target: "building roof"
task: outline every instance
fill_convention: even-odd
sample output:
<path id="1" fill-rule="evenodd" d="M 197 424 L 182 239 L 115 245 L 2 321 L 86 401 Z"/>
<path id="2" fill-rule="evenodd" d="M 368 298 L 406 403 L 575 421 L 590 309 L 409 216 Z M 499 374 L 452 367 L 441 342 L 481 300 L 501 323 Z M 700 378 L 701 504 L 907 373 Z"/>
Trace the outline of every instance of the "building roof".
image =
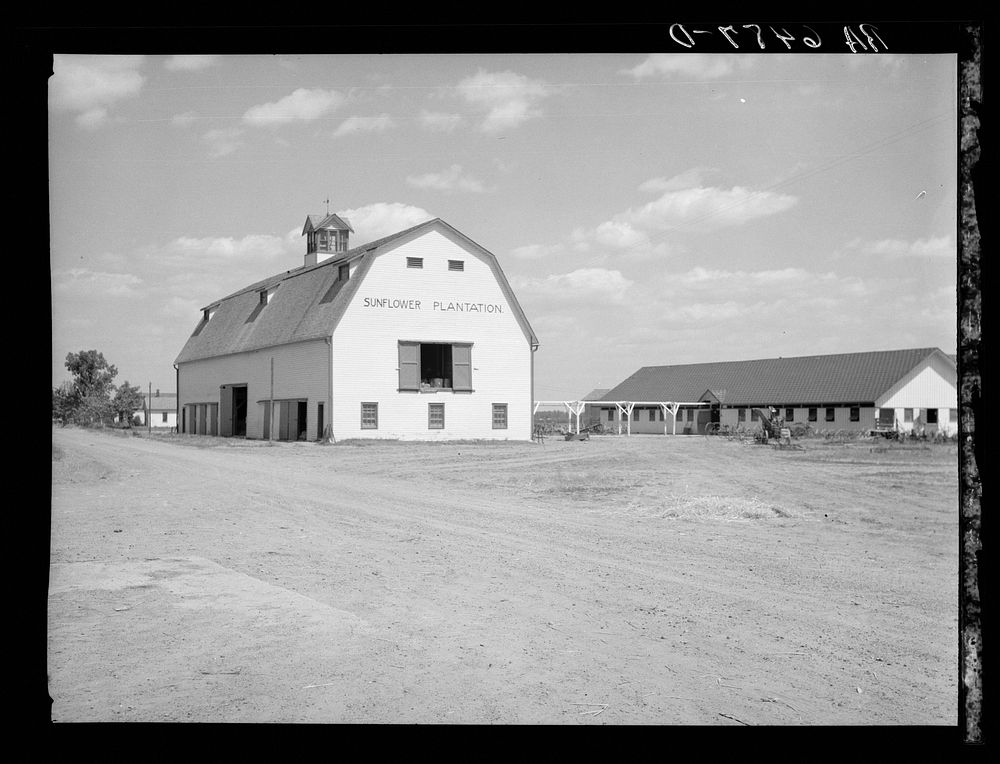
<path id="1" fill-rule="evenodd" d="M 681 365 L 644 367 L 605 394 L 600 400 L 613 401 L 698 401 L 710 393 L 728 406 L 755 406 L 800 404 L 865 403 L 873 402 L 931 355 L 937 354 L 950 361 L 949 357 L 937 348 L 911 349 Z"/>
<path id="2" fill-rule="evenodd" d="M 330 213 L 323 215 L 308 215 L 301 235 L 305 235 L 309 230 L 327 229 L 348 230 L 354 232 L 347 218 L 343 218 L 334 213 Z"/>
<path id="3" fill-rule="evenodd" d="M 144 407 L 149 407 L 152 409 L 173 409 L 176 407 L 177 397 L 177 393 L 169 393 L 159 392 L 158 394 L 154 392 L 152 396 L 145 392 L 143 392 Z"/>
<path id="4" fill-rule="evenodd" d="M 600 400 L 608 391 L 608 389 L 595 389 L 579 400 L 584 401 L 589 401 Z"/>
<path id="5" fill-rule="evenodd" d="M 408 237 L 436 227 L 461 238 L 466 245 L 482 254 L 491 268 L 510 304 L 518 321 L 533 346 L 538 342 L 494 255 L 438 217 L 404 230 L 357 247 L 313 265 L 298 267 L 256 282 L 206 306 L 203 310 L 213 309 L 211 320 L 201 320 L 176 359 L 175 364 L 330 336 L 367 273 L 373 260 L 386 248 Z M 355 266 L 349 281 L 338 281 L 338 266 L 348 262 Z M 275 291 L 265 310 L 261 309 L 259 294 L 264 288 Z"/>

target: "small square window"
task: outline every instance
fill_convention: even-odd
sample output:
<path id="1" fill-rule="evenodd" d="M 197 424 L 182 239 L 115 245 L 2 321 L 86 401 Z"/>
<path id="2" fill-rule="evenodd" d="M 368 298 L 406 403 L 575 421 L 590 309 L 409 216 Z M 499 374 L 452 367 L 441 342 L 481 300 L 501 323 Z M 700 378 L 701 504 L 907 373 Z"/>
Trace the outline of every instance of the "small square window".
<path id="1" fill-rule="evenodd" d="M 464 261 L 456 260 L 448 260 L 448 271 L 464 271 Z"/>
<path id="2" fill-rule="evenodd" d="M 649 421 L 654 422 L 656 421 L 656 410 L 651 408 L 649 410 Z"/>
<path id="3" fill-rule="evenodd" d="M 408 268 L 423 268 L 423 258 L 417 257 L 406 257 L 406 264 Z"/>
<path id="4" fill-rule="evenodd" d="M 788 421 L 794 421 L 794 408 L 790 407 L 785 407 L 785 419 Z"/>
<path id="5" fill-rule="evenodd" d="M 756 409 L 751 409 L 751 421 L 759 421 L 759 411 L 755 408 Z"/>
<path id="6" fill-rule="evenodd" d="M 361 429 L 378 429 L 378 404 L 374 402 L 363 402 L 361 405 Z"/>
<path id="7" fill-rule="evenodd" d="M 428 403 L 428 429 L 444 429 L 445 424 L 444 403 Z"/>
<path id="8" fill-rule="evenodd" d="M 746 421 L 746 409 L 740 408 L 738 411 L 738 422 L 742 422 Z"/>
<path id="9" fill-rule="evenodd" d="M 163 422 L 167 422 L 168 420 L 168 412 L 163 412 L 161 421 Z"/>
<path id="10" fill-rule="evenodd" d="M 958 408 L 950 408 L 949 411 L 949 422 L 957 422 L 959 417 L 958 416 Z"/>
<path id="11" fill-rule="evenodd" d="M 926 424 L 938 424 L 938 409 L 933 408 L 931 409 L 927 409 L 926 414 Z"/>
<path id="12" fill-rule="evenodd" d="M 502 404 L 494 403 L 492 406 L 492 425 L 493 429 L 507 429 L 507 404 Z"/>
<path id="13" fill-rule="evenodd" d="M 913 408 L 904 408 L 903 412 L 903 416 L 904 422 L 913 422 Z"/>
<path id="14" fill-rule="evenodd" d="M 850 407 L 850 422 L 860 422 L 860 407 Z"/>
<path id="15" fill-rule="evenodd" d="M 612 421 L 614 420 L 614 411 L 611 409 L 607 409 L 607 421 L 611 422 Z"/>
<path id="16" fill-rule="evenodd" d="M 834 407 L 826 407 L 825 412 L 825 422 L 835 422 L 835 411 Z"/>
<path id="17" fill-rule="evenodd" d="M 808 410 L 808 422 L 817 422 L 817 408 L 811 406 Z"/>

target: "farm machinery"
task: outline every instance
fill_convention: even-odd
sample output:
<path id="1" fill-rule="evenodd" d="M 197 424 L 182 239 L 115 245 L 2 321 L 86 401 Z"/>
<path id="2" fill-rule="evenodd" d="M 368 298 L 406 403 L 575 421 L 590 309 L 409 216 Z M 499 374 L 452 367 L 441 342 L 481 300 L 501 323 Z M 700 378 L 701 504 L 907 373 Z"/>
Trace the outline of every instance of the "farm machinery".
<path id="1" fill-rule="evenodd" d="M 792 435 L 792 430 L 774 407 L 769 407 L 768 409 L 756 408 L 761 428 L 754 430 L 754 439 L 756 443 L 765 444 L 771 443 L 778 448 L 794 448 L 791 441 Z"/>

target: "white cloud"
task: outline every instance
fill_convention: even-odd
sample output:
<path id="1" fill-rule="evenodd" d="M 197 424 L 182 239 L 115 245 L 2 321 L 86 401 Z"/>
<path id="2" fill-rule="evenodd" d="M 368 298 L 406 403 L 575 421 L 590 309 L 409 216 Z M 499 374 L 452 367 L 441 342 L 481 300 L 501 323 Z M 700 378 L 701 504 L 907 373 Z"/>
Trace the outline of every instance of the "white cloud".
<path id="1" fill-rule="evenodd" d="M 400 203 L 384 203 L 380 202 L 338 212 L 337 214 L 348 219 L 355 233 L 351 236 L 350 243 L 353 247 L 393 234 L 434 218 L 434 216 L 421 208 Z"/>
<path id="2" fill-rule="evenodd" d="M 408 176 L 406 180 L 411 185 L 418 188 L 449 192 L 456 191 L 479 193 L 487 190 L 479 180 L 467 174 L 463 174 L 461 165 L 453 164 L 450 168 L 438 173 L 430 173 L 419 176 Z"/>
<path id="3" fill-rule="evenodd" d="M 218 55 L 175 55 L 168 58 L 164 63 L 164 68 L 170 71 L 198 71 L 212 66 L 218 62 L 220 58 Z"/>
<path id="4" fill-rule="evenodd" d="M 77 124 L 86 129 L 96 129 L 108 121 L 109 115 L 107 109 L 103 107 L 96 107 L 79 114 L 76 119 Z"/>
<path id="5" fill-rule="evenodd" d="M 197 112 L 190 111 L 175 115 L 171 119 L 171 124 L 177 127 L 184 128 L 194 123 L 198 118 Z"/>
<path id="6" fill-rule="evenodd" d="M 460 81 L 455 90 L 471 105 L 486 114 L 479 128 L 486 132 L 496 132 L 517 127 L 530 119 L 541 116 L 542 112 L 538 104 L 552 92 L 541 80 L 533 80 L 510 71 L 491 73 L 480 70 L 475 74 Z"/>
<path id="7" fill-rule="evenodd" d="M 737 290 L 741 288 L 750 291 L 757 292 L 760 287 L 786 287 L 798 284 L 804 285 L 812 283 L 818 283 L 836 278 L 832 273 L 818 274 L 799 268 L 790 268 L 755 271 L 732 271 L 716 269 L 712 270 L 697 266 L 690 270 L 673 278 L 687 287 L 704 285 L 712 289 L 721 288 Z"/>
<path id="8" fill-rule="evenodd" d="M 350 117 L 340 124 L 332 136 L 335 138 L 361 132 L 381 132 L 395 126 L 390 117 L 386 113 L 375 117 L 355 116 Z"/>
<path id="9" fill-rule="evenodd" d="M 606 221 L 597 226 L 594 232 L 594 236 L 599 244 L 617 249 L 635 247 L 648 241 L 648 236 L 640 231 L 636 230 L 630 223 L 622 221 Z"/>
<path id="10" fill-rule="evenodd" d="M 345 101 L 345 96 L 335 90 L 309 89 L 299 88 L 289 95 L 277 101 L 254 106 L 247 110 L 242 119 L 249 124 L 257 126 L 274 126 L 286 124 L 295 121 L 311 121 L 322 117 L 339 107 Z"/>
<path id="11" fill-rule="evenodd" d="M 175 295 L 167 299 L 163 306 L 162 312 L 168 316 L 176 317 L 194 323 L 194 317 L 198 316 L 202 307 L 204 307 L 204 301 L 195 300 L 188 297 L 182 297 Z"/>
<path id="12" fill-rule="evenodd" d="M 797 203 L 796 197 L 767 191 L 755 191 L 737 186 L 730 189 L 711 187 L 685 188 L 664 193 L 661 197 L 638 208 L 629 210 L 614 217 L 613 221 L 627 224 L 646 230 L 665 230 L 680 226 L 686 226 L 703 230 L 710 230 L 743 224 L 752 220 L 786 211 Z"/>
<path id="13" fill-rule="evenodd" d="M 131 296 L 137 294 L 137 288 L 143 283 L 141 279 L 133 275 L 129 274 L 94 271 L 83 268 L 71 268 L 52 272 L 54 292 L 84 294 L 88 296 Z"/>
<path id="14" fill-rule="evenodd" d="M 639 190 L 649 192 L 661 192 L 672 191 L 701 186 L 704 182 L 707 176 L 716 174 L 720 171 L 711 168 L 695 167 L 670 178 L 659 177 L 650 179 L 640 184 Z"/>
<path id="15" fill-rule="evenodd" d="M 510 253 L 512 257 L 522 260 L 537 260 L 561 254 L 565 249 L 562 244 L 549 245 L 533 244 L 515 248 Z"/>
<path id="16" fill-rule="evenodd" d="M 522 277 L 513 279 L 513 286 L 516 292 L 525 294 L 534 299 L 543 299 L 547 301 L 560 301 L 617 304 L 623 302 L 627 292 L 634 282 L 625 277 L 620 271 L 600 268 L 582 268 L 568 273 L 554 274 L 541 278 Z"/>
<path id="17" fill-rule="evenodd" d="M 120 99 L 137 96 L 144 83 L 144 78 L 139 72 L 144 60 L 142 56 L 102 56 L 57 54 L 53 58 L 53 75 L 49 81 L 49 103 L 52 110 L 78 112 L 77 124 L 90 128 L 98 127 L 107 120 L 109 108 Z"/>
<path id="18" fill-rule="evenodd" d="M 676 75 L 697 80 L 709 80 L 718 79 L 731 75 L 738 70 L 744 70 L 753 66 L 755 62 L 753 57 L 744 55 L 684 53 L 685 54 L 651 54 L 640 64 L 623 72 L 639 79 L 657 75 L 672 76 Z"/>
<path id="19" fill-rule="evenodd" d="M 464 118 L 459 114 L 436 112 L 429 112 L 425 110 L 420 113 L 419 119 L 422 126 L 428 129 L 436 131 L 448 132 L 452 131 L 464 123 Z"/>
<path id="20" fill-rule="evenodd" d="M 169 243 L 157 257 L 174 262 L 198 263 L 211 266 L 215 262 L 240 260 L 270 261 L 286 254 L 287 242 L 284 238 L 268 235 L 251 234 L 238 239 L 233 237 L 180 237 Z"/>
<path id="21" fill-rule="evenodd" d="M 950 236 L 939 237 L 909 241 L 901 239 L 886 239 L 868 242 L 852 241 L 848 246 L 857 247 L 862 253 L 897 258 L 917 257 L 922 258 L 940 258 L 955 259 L 957 254 Z"/>
<path id="22" fill-rule="evenodd" d="M 242 140 L 243 130 L 239 128 L 224 128 L 211 130 L 204 134 L 202 138 L 209 146 L 210 156 L 217 158 L 230 154 L 234 152 L 245 144 Z"/>

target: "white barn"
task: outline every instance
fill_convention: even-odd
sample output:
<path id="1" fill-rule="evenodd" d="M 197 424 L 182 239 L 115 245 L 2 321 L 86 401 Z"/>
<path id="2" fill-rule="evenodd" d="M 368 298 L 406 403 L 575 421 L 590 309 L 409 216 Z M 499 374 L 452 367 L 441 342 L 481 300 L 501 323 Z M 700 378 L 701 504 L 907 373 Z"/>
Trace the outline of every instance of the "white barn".
<path id="1" fill-rule="evenodd" d="M 308 238 L 304 265 L 248 286 L 203 308 L 202 318 L 176 360 L 179 432 L 281 440 L 376 438 L 387 439 L 493 439 L 530 440 L 532 432 L 533 355 L 539 344 L 494 255 L 439 218 L 353 249 L 347 247 L 350 223 L 334 214 L 308 217 L 303 232 Z"/>

